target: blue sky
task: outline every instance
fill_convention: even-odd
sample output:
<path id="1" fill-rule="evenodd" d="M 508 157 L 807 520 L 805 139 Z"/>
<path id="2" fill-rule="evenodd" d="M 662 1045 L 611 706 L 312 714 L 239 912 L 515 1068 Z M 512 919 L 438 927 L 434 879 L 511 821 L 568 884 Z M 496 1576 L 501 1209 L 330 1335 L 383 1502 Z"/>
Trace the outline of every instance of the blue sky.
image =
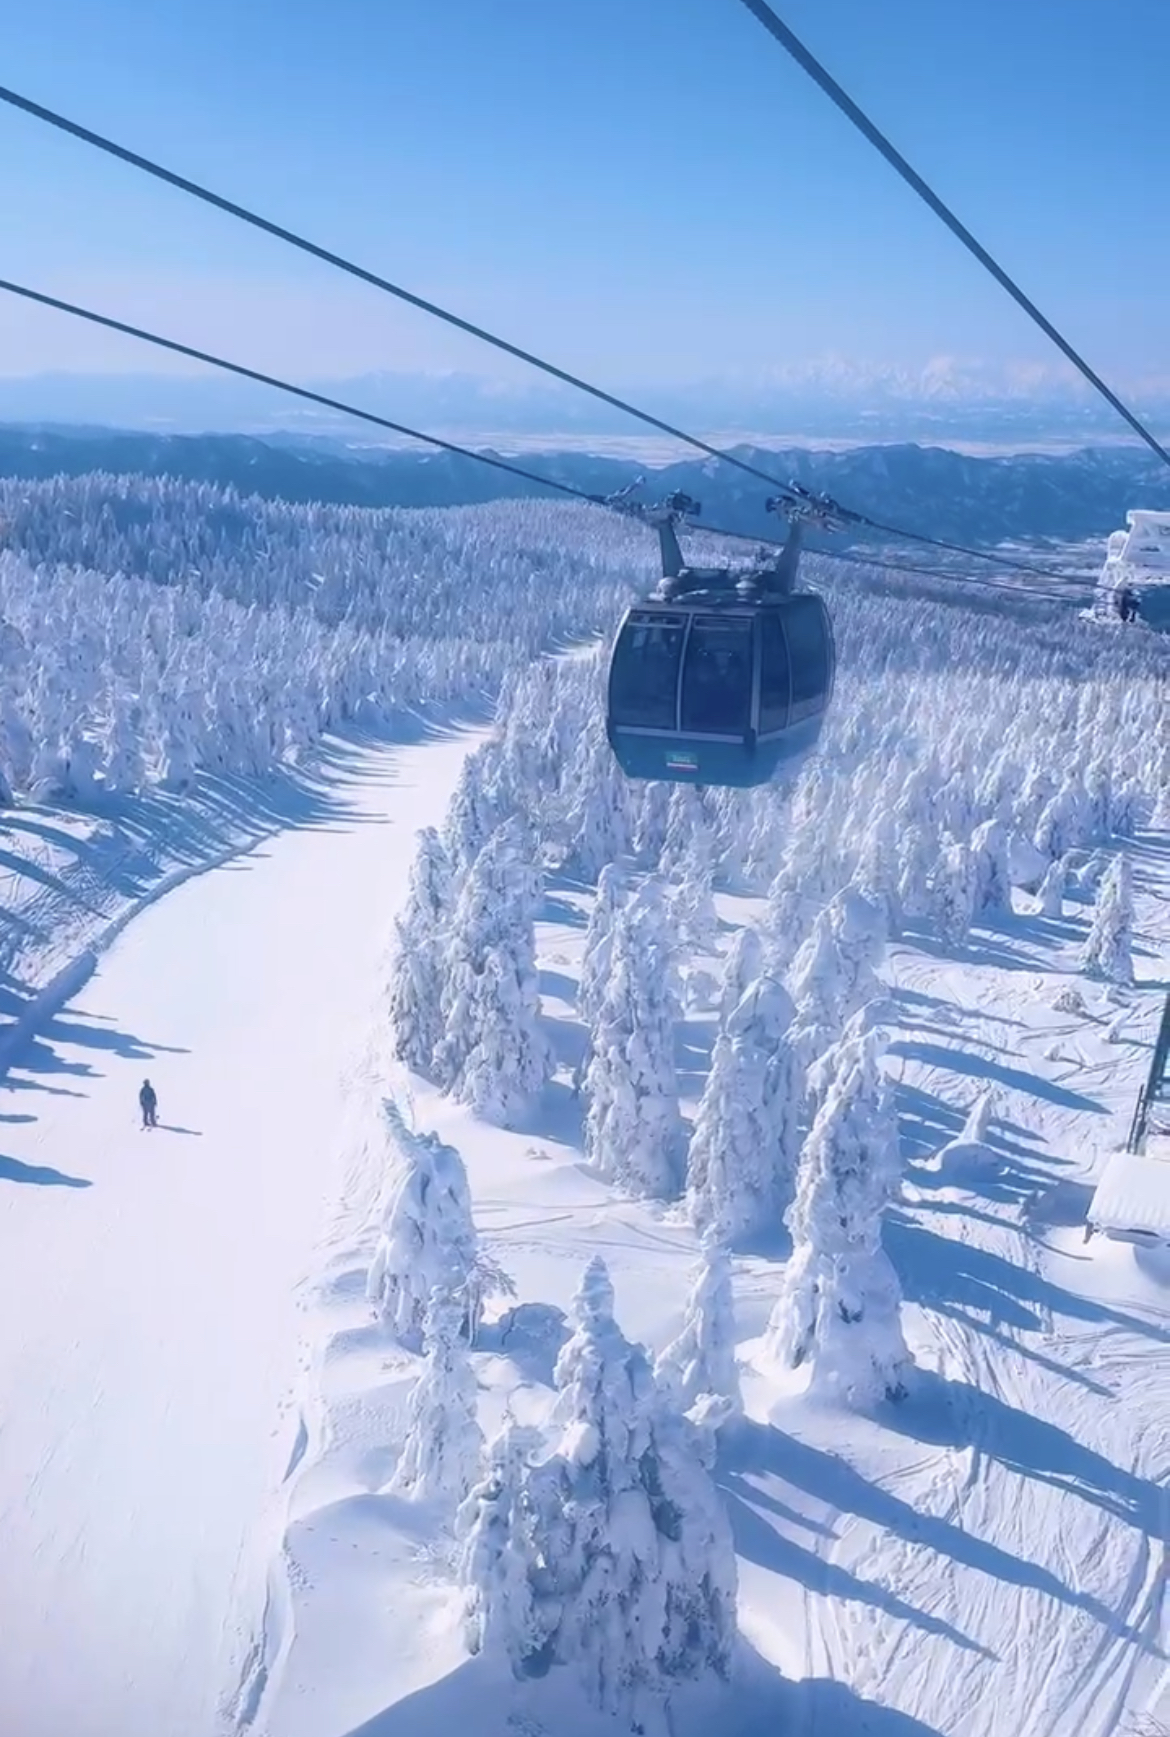
<path id="1" fill-rule="evenodd" d="M 964 358 L 992 377 L 1052 360 L 1043 340 L 735 0 L 100 0 L 8 8 L 2 80 L 481 321 L 605 382 L 667 382 L 803 368 L 833 356 L 849 368 L 922 368 L 938 357 Z M 1170 376 L 1165 294 L 1170 262 L 1161 120 L 1170 54 L 1170 3 L 1159 0 L 782 0 L 782 14 L 1104 374 L 1126 383 Z M 0 112 L 0 205 L 6 274 L 298 378 L 437 369 L 507 372 L 494 355 L 6 109 Z M 77 329 L 57 316 L 0 304 L 0 374 L 156 369 L 130 342 Z"/>

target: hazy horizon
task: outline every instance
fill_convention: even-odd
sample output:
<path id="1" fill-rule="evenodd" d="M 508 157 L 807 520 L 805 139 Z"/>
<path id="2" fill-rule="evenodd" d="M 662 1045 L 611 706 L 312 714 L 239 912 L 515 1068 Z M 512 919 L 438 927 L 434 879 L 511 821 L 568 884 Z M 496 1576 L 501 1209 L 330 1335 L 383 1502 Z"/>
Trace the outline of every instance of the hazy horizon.
<path id="1" fill-rule="evenodd" d="M 828 368 L 785 380 L 696 380 L 668 386 L 635 379 L 611 383 L 614 390 L 668 420 L 721 444 L 879 444 L 924 442 L 971 450 L 1046 450 L 1129 442 L 1124 425 L 1084 392 L 1050 381 L 1030 393 L 1008 380 L 982 382 L 955 369 L 923 380 L 895 370 L 860 372 Z M 332 411 L 298 402 L 254 383 L 208 374 L 60 372 L 0 377 L 0 422 L 36 426 L 124 428 L 152 432 L 317 436 L 364 445 L 398 444 L 394 437 Z M 297 382 L 445 439 L 550 444 L 669 457 L 674 444 L 606 406 L 551 383 L 447 371 L 370 373 L 338 378 L 299 377 Z M 1143 406 L 1156 423 L 1170 424 L 1169 392 Z"/>

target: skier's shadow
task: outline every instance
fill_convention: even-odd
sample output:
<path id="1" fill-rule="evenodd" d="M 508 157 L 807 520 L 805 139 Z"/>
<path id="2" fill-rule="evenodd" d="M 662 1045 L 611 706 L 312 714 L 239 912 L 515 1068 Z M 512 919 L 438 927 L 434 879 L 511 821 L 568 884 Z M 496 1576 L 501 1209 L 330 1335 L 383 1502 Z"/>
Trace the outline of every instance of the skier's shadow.
<path id="1" fill-rule="evenodd" d="M 163 1131 L 185 1136 L 196 1137 L 202 1137 L 202 1130 L 196 1130 L 177 1125 L 156 1123 L 157 1131 Z"/>

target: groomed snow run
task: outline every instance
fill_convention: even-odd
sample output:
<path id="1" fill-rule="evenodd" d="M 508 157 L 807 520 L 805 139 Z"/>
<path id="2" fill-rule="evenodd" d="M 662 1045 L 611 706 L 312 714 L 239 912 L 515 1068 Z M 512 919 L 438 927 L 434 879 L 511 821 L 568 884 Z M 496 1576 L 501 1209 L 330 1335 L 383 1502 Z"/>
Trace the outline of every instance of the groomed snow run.
<path id="1" fill-rule="evenodd" d="M 423 746 L 337 751 L 332 760 L 333 811 L 181 886 L 130 924 L 83 989 L 17 1058 L 4 1088 L 0 1197 L 0 1733 L 20 1737 L 211 1737 L 250 1671 L 268 1571 L 262 1519 L 298 1446 L 288 1404 L 303 1334 L 297 1294 L 325 1222 L 346 1070 L 367 1027 L 380 959 L 379 938 L 404 893 L 415 827 L 440 821 L 469 741 L 452 737 Z M 145 1074 L 158 1088 L 160 1129 L 140 1131 L 135 1097 Z"/>

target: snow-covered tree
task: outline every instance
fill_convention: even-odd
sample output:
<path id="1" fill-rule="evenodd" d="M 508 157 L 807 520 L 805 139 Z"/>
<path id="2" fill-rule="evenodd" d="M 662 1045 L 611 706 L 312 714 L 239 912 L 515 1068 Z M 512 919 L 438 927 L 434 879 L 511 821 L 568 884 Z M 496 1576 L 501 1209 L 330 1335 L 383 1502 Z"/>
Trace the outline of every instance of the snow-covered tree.
<path id="1" fill-rule="evenodd" d="M 864 1004 L 853 1013 L 842 1029 L 839 1038 L 810 1063 L 805 1073 L 805 1108 L 807 1122 L 811 1124 L 854 1050 L 859 1062 L 863 1062 L 871 1044 L 875 1042 L 880 1050 L 890 1042 L 886 1024 L 891 1012 L 891 1002 L 883 995 Z"/>
<path id="2" fill-rule="evenodd" d="M 1152 830 L 1162 832 L 1170 831 L 1170 741 L 1168 741 L 1162 753 L 1156 787 L 1156 796 L 1149 823 Z"/>
<path id="3" fill-rule="evenodd" d="M 11 694 L 5 694 L 0 705 L 0 748 L 5 766 L 14 784 L 19 788 L 28 789 L 30 783 L 35 750 L 32 732 Z"/>
<path id="4" fill-rule="evenodd" d="M 614 1319 L 612 1287 L 603 1261 L 595 1258 L 586 1270 L 575 1301 L 576 1331 L 561 1352 L 556 1368 L 558 1448 L 526 1479 L 523 1547 L 533 1588 L 532 1625 L 523 1611 L 530 1654 L 513 1649 L 513 1667 L 521 1674 L 541 1674 L 551 1663 L 574 1666 L 593 1705 L 638 1727 L 658 1712 L 678 1684 L 710 1674 L 727 1678 L 735 1642 L 736 1566 L 728 1519 L 703 1462 L 698 1432 L 659 1391 L 644 1349 L 626 1340 Z"/>
<path id="5" fill-rule="evenodd" d="M 444 850 L 458 874 L 469 869 L 506 817 L 502 812 L 500 785 L 500 757 L 497 745 L 488 741 L 468 754 L 464 761 L 446 816 L 443 839 Z"/>
<path id="6" fill-rule="evenodd" d="M 408 895 L 402 914 L 396 920 L 388 996 L 395 1055 L 418 1073 L 429 1073 L 445 1028 L 444 1009 L 446 927 L 453 897 L 453 867 L 437 831 L 429 826 L 416 834 L 416 852 L 411 866 Z"/>
<path id="7" fill-rule="evenodd" d="M 686 1411 L 706 1395 L 725 1402 L 724 1422 L 742 1415 L 743 1405 L 735 1353 L 736 1340 L 731 1261 L 726 1244 L 711 1230 L 701 1240 L 701 1256 L 687 1300 L 680 1331 L 655 1361 L 655 1378 L 680 1410 Z"/>
<path id="8" fill-rule="evenodd" d="M 180 692 L 170 698 L 162 728 L 162 744 L 160 780 L 164 788 L 179 793 L 187 791 L 193 782 L 199 767 L 198 743 L 199 733 L 190 698 L 187 694 Z"/>
<path id="9" fill-rule="evenodd" d="M 627 789 L 617 769 L 600 721 L 586 732 L 574 752 L 565 783 L 568 794 L 567 810 L 560 829 L 565 842 L 560 859 L 562 869 L 577 875 L 587 882 L 596 881 L 607 865 L 622 861 L 633 851 L 633 831 Z"/>
<path id="10" fill-rule="evenodd" d="M 443 991 L 442 960 L 438 937 L 432 937 L 429 945 L 416 943 L 401 918 L 396 918 L 387 998 L 394 1056 L 421 1075 L 430 1071 L 436 1047 L 444 1032 L 442 1007 Z"/>
<path id="11" fill-rule="evenodd" d="M 902 933 L 903 915 L 899 894 L 900 872 L 897 832 L 893 814 L 885 809 L 872 822 L 865 836 L 854 876 L 854 885 L 883 915 L 887 937 L 895 938 Z"/>
<path id="12" fill-rule="evenodd" d="M 147 772 L 143 748 L 144 724 L 141 706 L 123 693 L 118 698 L 108 727 L 105 750 L 104 785 L 109 794 L 136 795 L 147 782 Z"/>
<path id="13" fill-rule="evenodd" d="M 418 1349 L 432 1295 L 437 1289 L 460 1300 L 464 1332 L 474 1338 L 486 1299 L 493 1294 L 513 1294 L 512 1282 L 478 1244 L 466 1170 L 459 1152 L 434 1134 L 409 1131 L 396 1104 L 387 1099 L 382 1105 L 375 1136 L 383 1144 L 389 1177 L 380 1233 L 368 1277 L 367 1295 L 385 1324 L 407 1347 Z"/>
<path id="14" fill-rule="evenodd" d="M 597 888 L 586 929 L 577 992 L 577 1008 L 582 1021 L 588 1024 L 597 1018 L 609 979 L 613 942 L 613 932 L 617 914 L 628 892 L 626 877 L 620 867 L 611 863 L 602 869 L 597 882 Z"/>
<path id="15" fill-rule="evenodd" d="M 484 1440 L 477 1416 L 478 1386 L 462 1331 L 463 1310 L 461 1301 L 442 1285 L 431 1291 L 424 1328 L 425 1360 L 408 1402 L 406 1434 L 402 1452 L 389 1486 L 392 1492 L 420 1500 L 462 1501 L 477 1477 L 481 1463 Z"/>
<path id="16" fill-rule="evenodd" d="M 516 1118 L 552 1075 L 552 1053 L 541 1028 L 534 922 L 542 885 L 531 834 L 520 818 L 513 818 L 491 835 L 466 874 L 450 925 L 442 1006 L 444 1032 L 434 1052 L 435 1074 L 448 1090 L 483 1117 L 506 1123 Z"/>
<path id="17" fill-rule="evenodd" d="M 1092 807 L 1082 778 L 1071 771 L 1056 794 L 1045 804 L 1037 822 L 1034 837 L 1035 846 L 1050 860 L 1058 860 L 1070 850 L 1089 841 L 1093 833 Z"/>
<path id="18" fill-rule="evenodd" d="M 1122 985 L 1132 984 L 1134 980 L 1132 951 L 1134 914 L 1132 877 L 1128 855 L 1120 852 L 1102 880 L 1098 890 L 1091 927 L 1083 948 L 1081 964 L 1086 975 Z"/>
<path id="19" fill-rule="evenodd" d="M 860 1406 L 904 1394 L 909 1358 L 900 1326 L 900 1286 L 881 1242 L 882 1216 L 901 1178 L 897 1123 L 879 1059 L 879 1042 L 874 1036 L 842 1046 L 840 1068 L 818 1111 L 803 1150 L 795 1200 L 788 1217 L 794 1248 L 769 1325 L 768 1346 L 772 1355 L 788 1366 L 811 1365 L 814 1387 Z"/>
<path id="20" fill-rule="evenodd" d="M 778 980 L 764 976 L 748 986 L 717 1040 L 690 1141 L 687 1165 L 687 1198 L 691 1217 L 699 1231 L 714 1230 L 719 1237 L 730 1241 L 756 1236 L 773 1228 L 791 1196 L 799 1138 L 799 1118 L 802 1099 L 802 1059 L 787 1040 L 793 1017 L 793 1001 Z"/>
<path id="21" fill-rule="evenodd" d="M 885 953 L 884 919 L 876 907 L 854 888 L 848 887 L 834 897 L 819 915 L 793 963 L 789 984 L 796 1006 L 794 1042 L 806 1063 L 836 1040 L 844 1023 L 862 1006 L 886 994 L 875 972 Z"/>
<path id="22" fill-rule="evenodd" d="M 759 931 L 753 924 L 746 924 L 736 931 L 724 961 L 719 1004 L 720 1024 L 723 1028 L 741 1000 L 746 989 L 764 974 L 764 945 Z"/>
<path id="23" fill-rule="evenodd" d="M 658 884 L 648 880 L 621 910 L 615 924 L 608 985 L 591 1037 L 591 1057 L 584 1082 L 588 1104 L 585 1133 L 586 1154 L 604 1177 L 637 1195 L 666 1199 L 677 1195 L 682 1179 L 684 1139 L 674 1055 L 675 1025 L 678 1014 L 671 949 Z"/>
<path id="24" fill-rule="evenodd" d="M 454 867 L 437 830 L 429 825 L 416 832 L 415 851 L 409 876 L 407 900 L 404 909 L 404 919 L 414 934 L 424 935 L 441 927 L 448 913 L 453 898 L 455 879 Z"/>
<path id="25" fill-rule="evenodd" d="M 771 883 L 762 924 L 768 971 L 782 977 L 787 974 L 805 938 L 805 900 L 800 888 L 787 870 L 781 870 Z"/>
<path id="26" fill-rule="evenodd" d="M 672 784 L 662 781 L 647 781 L 639 786 L 634 829 L 634 847 L 637 860 L 642 867 L 654 873 L 662 872 L 667 829 L 671 813 Z"/>
<path id="27" fill-rule="evenodd" d="M 630 893 L 625 875 L 618 865 L 611 863 L 602 869 L 586 929 L 576 997 L 578 1014 L 585 1029 L 585 1040 L 574 1074 L 574 1089 L 580 1091 L 592 1056 L 592 1032 L 599 1018 L 609 984 L 617 913 Z"/>
<path id="28" fill-rule="evenodd" d="M 897 891 L 899 906 L 904 918 L 928 921 L 933 913 L 932 879 L 940 848 L 937 828 L 926 818 L 906 826 L 900 837 L 898 852 L 898 874 Z"/>
<path id="29" fill-rule="evenodd" d="M 719 926 L 719 920 L 714 900 L 711 868 L 699 854 L 689 852 L 681 859 L 676 871 L 677 883 L 669 895 L 671 914 L 678 936 L 688 947 L 708 953 L 715 949 Z"/>
<path id="30" fill-rule="evenodd" d="M 670 787 L 666 826 L 659 867 L 663 874 L 678 877 L 683 864 L 688 861 L 700 863 L 709 868 L 712 862 L 713 848 L 706 814 L 699 790 L 693 785 L 678 783 Z"/>
<path id="31" fill-rule="evenodd" d="M 545 1640 L 535 1620 L 533 1589 L 525 1552 L 525 1481 L 543 1443 L 539 1431 L 511 1420 L 489 1446 L 487 1468 L 465 1498 L 457 1514 L 456 1530 L 461 1546 L 459 1576 L 464 1592 L 464 1634 L 470 1652 L 509 1655 L 516 1664 L 537 1659 Z"/>
<path id="32" fill-rule="evenodd" d="M 1066 869 L 1063 859 L 1049 864 L 1040 883 L 1036 898 L 1036 912 L 1050 918 L 1058 918 L 1062 916 L 1066 881 Z"/>
<path id="33" fill-rule="evenodd" d="M 975 917 L 1012 913 L 1009 839 L 1007 830 L 997 818 L 984 822 L 976 828 L 971 838 L 970 851 L 974 883 L 973 912 Z"/>
<path id="34" fill-rule="evenodd" d="M 932 879 L 932 891 L 935 924 L 942 940 L 950 947 L 960 947 L 967 939 L 975 912 L 977 885 L 977 867 L 969 848 L 963 841 L 951 838 L 944 843 Z"/>
<path id="35" fill-rule="evenodd" d="M 1034 834 L 1042 813 L 1056 794 L 1057 787 L 1047 763 L 1031 766 L 1025 777 L 1016 800 L 1013 817 L 1016 828 L 1022 833 L 1030 837 Z"/>
<path id="36" fill-rule="evenodd" d="M 994 1153 L 989 1144 L 989 1134 L 995 1108 L 994 1092 L 989 1087 L 977 1097 L 968 1112 L 962 1131 L 956 1139 L 945 1144 L 939 1151 L 933 1161 L 933 1167 L 944 1175 L 984 1168 L 994 1160 Z"/>

